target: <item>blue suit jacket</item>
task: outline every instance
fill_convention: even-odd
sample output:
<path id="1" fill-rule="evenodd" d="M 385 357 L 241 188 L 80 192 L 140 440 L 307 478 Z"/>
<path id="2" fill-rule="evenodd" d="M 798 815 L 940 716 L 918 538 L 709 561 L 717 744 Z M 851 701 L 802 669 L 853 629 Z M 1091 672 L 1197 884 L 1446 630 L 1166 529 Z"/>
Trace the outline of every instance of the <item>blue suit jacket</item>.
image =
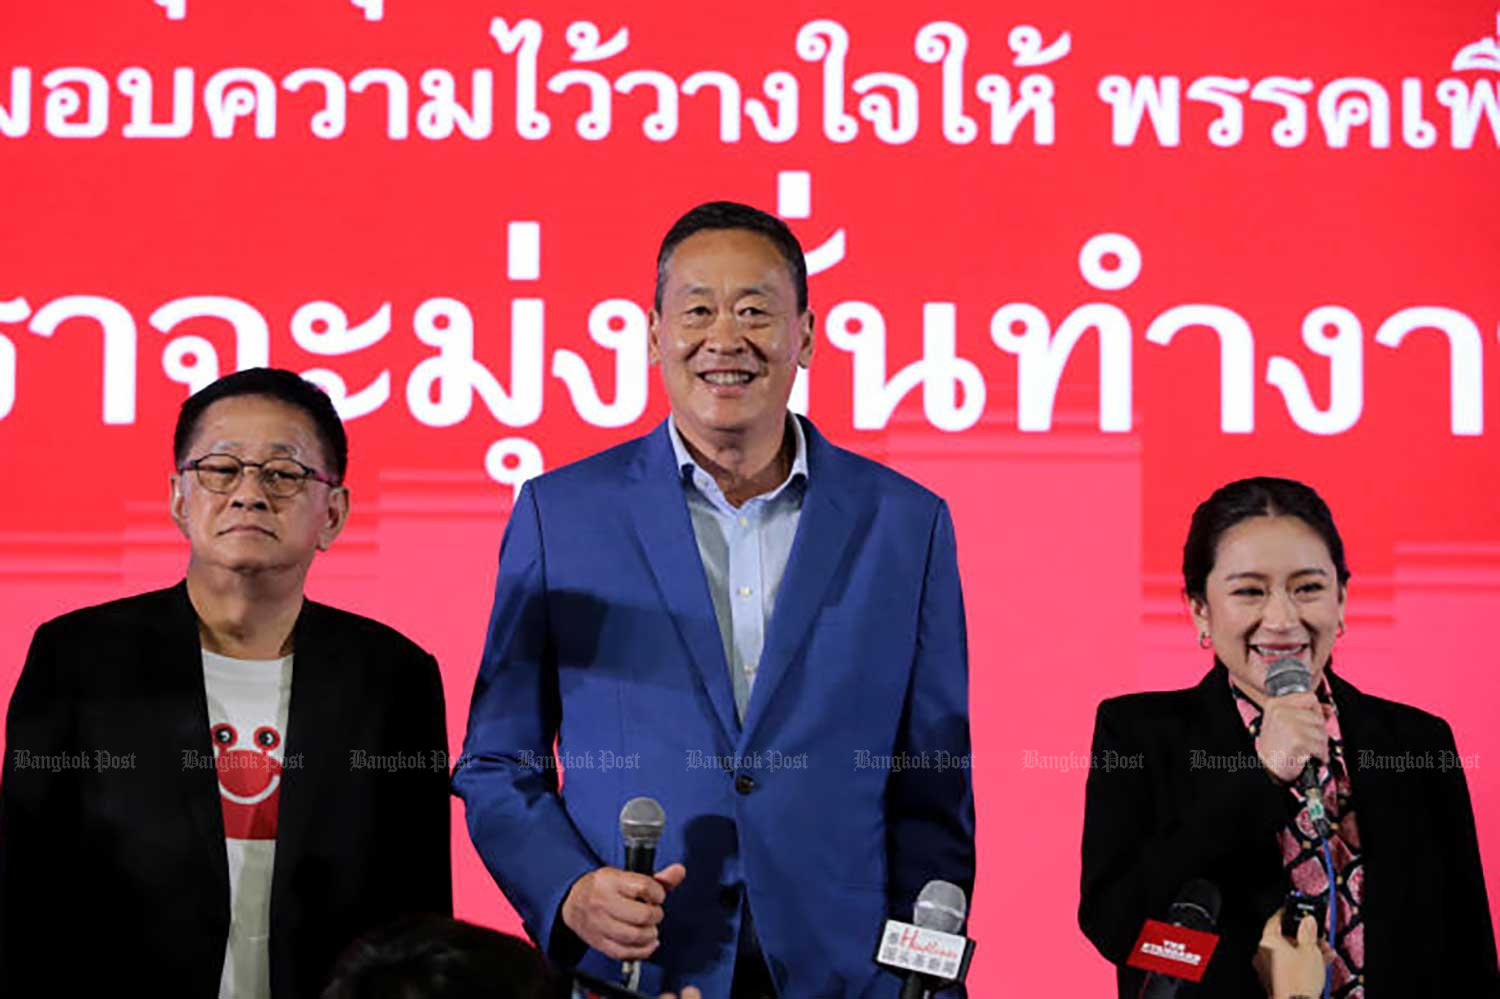
<path id="1" fill-rule="evenodd" d="M 642 992 L 696 983 L 708 997 L 729 995 L 744 891 L 780 994 L 795 997 L 895 996 L 898 982 L 872 962 L 881 924 L 889 914 L 909 921 L 915 896 L 929 879 L 944 878 L 972 891 L 975 861 L 967 693 L 966 636 L 952 522 L 943 500 L 897 473 L 828 443 L 806 420 L 809 475 L 802 513 L 743 725 L 737 719 L 722 642 L 665 422 L 651 434 L 539 477 L 519 493 L 501 548 L 495 601 L 454 789 L 465 801 L 470 834 L 490 871 L 537 941 L 551 944 L 561 902 L 577 878 L 601 865 L 624 866 L 617 814 L 628 799 L 641 794 L 657 798 L 668 816 L 657 865 L 685 862 L 688 878 L 667 900 L 659 950 L 644 967 Z M 591 950 L 581 966 L 606 975 L 619 967 Z M 561 789 L 552 762 L 555 738 L 565 772 Z"/>

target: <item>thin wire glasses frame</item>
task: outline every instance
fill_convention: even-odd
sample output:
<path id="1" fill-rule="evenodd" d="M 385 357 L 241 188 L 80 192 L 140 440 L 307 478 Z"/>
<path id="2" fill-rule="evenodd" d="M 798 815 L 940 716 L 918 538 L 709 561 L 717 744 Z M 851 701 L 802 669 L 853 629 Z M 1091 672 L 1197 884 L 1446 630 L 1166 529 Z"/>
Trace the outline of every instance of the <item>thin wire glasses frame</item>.
<path id="1" fill-rule="evenodd" d="M 254 468 L 263 490 L 271 496 L 280 499 L 288 499 L 300 493 L 309 479 L 337 488 L 337 483 L 316 469 L 290 458 L 274 458 L 261 462 L 247 462 L 233 455 L 218 453 L 210 453 L 185 463 L 177 469 L 180 475 L 192 471 L 200 485 L 209 491 L 221 494 L 231 493 L 237 488 L 247 468 Z"/>

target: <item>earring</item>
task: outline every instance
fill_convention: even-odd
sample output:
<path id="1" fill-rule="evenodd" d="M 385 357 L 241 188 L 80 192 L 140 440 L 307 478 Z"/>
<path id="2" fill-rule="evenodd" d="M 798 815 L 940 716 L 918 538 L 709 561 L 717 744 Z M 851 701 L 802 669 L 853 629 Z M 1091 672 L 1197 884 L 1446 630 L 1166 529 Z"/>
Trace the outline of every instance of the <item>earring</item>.
<path id="1" fill-rule="evenodd" d="M 1208 650 L 1212 648 L 1213 644 L 1207 632 L 1206 631 L 1200 632 L 1198 642 L 1200 649 Z"/>

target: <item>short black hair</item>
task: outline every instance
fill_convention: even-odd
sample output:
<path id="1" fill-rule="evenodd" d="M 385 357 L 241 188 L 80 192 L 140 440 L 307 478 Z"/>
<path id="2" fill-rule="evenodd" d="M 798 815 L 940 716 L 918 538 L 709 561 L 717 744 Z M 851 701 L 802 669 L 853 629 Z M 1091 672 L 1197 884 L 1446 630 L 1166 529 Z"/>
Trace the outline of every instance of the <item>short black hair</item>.
<path id="1" fill-rule="evenodd" d="M 337 963 L 321 999 L 561 999 L 567 995 L 563 982 L 539 951 L 523 939 L 499 931 L 447 917 L 423 916 L 406 918 L 362 937 L 347 949 Z"/>
<path id="2" fill-rule="evenodd" d="M 1310 486 L 1292 479 L 1269 477 L 1252 477 L 1231 482 L 1219 488 L 1194 510 L 1183 552 L 1184 593 L 1190 598 L 1205 601 L 1207 580 L 1215 564 L 1218 544 L 1223 534 L 1241 521 L 1259 516 L 1295 516 L 1316 532 L 1326 545 L 1341 589 L 1352 575 L 1347 565 L 1343 543 L 1328 505 Z"/>
<path id="3" fill-rule="evenodd" d="M 348 454 L 347 437 L 341 420 L 331 400 L 323 391 L 294 372 L 275 368 L 252 368 L 226 375 L 188 397 L 180 408 L 173 439 L 174 468 L 180 468 L 186 460 L 203 413 L 215 402 L 236 396 L 261 396 L 271 398 L 302 410 L 312 421 L 325 458 L 330 467 L 321 470 L 337 483 L 342 483 L 347 468 Z"/>
<path id="4" fill-rule="evenodd" d="M 701 204 L 687 212 L 674 223 L 663 239 L 658 253 L 654 306 L 657 311 L 661 311 L 667 269 L 671 256 L 679 244 L 692 235 L 705 230 L 743 230 L 757 233 L 767 238 L 774 245 L 789 267 L 795 289 L 798 313 L 805 312 L 808 306 L 807 264 L 801 244 L 785 222 L 775 216 L 745 204 L 728 201 L 715 201 Z"/>

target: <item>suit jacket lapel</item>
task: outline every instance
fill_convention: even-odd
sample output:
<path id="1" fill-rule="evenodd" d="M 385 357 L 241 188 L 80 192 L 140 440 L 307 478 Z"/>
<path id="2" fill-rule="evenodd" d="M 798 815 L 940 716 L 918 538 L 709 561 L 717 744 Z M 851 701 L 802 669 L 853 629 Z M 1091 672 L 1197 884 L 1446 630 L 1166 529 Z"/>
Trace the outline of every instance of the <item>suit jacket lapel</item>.
<path id="1" fill-rule="evenodd" d="M 804 419 L 803 426 L 807 445 L 808 481 L 796 534 L 769 625 L 757 676 L 747 710 L 742 742 L 747 743 L 764 715 L 777 686 L 785 676 L 823 606 L 826 590 L 844 565 L 860 511 L 854 507 L 847 477 L 841 473 L 839 453 Z"/>
<path id="2" fill-rule="evenodd" d="M 628 505 L 645 559 L 652 572 L 665 605 L 688 652 L 729 743 L 734 744 L 739 725 L 720 632 L 681 483 L 681 476 L 664 421 L 654 433 L 643 439 L 635 462 L 630 466 L 629 475 L 635 484 L 628 492 Z"/>
<path id="3" fill-rule="evenodd" d="M 296 870 L 289 861 L 303 843 L 302 833 L 317 811 L 321 784 L 349 767 L 342 715 L 351 701 L 358 701 L 358 692 L 340 682 L 350 673 L 339 668 L 339 658 L 348 656 L 351 650 L 338 643 L 325 624 L 326 607 L 305 599 L 293 631 L 292 682 L 277 817 L 277 861 L 273 878 L 278 882 Z"/>
<path id="4" fill-rule="evenodd" d="M 1241 716 L 1231 689 L 1227 668 L 1216 664 L 1197 686 L 1200 702 L 1194 717 L 1198 724 L 1202 746 L 1210 758 L 1251 760 L 1256 756 L 1255 745 Z M 1241 884 L 1252 887 L 1248 903 L 1251 910 L 1270 912 L 1280 905 L 1288 885 L 1277 837 L 1272 835 L 1257 843 L 1251 852 L 1242 858 L 1243 874 Z M 1192 767 L 1190 762 L 1189 777 L 1194 783 L 1194 800 L 1209 796 L 1206 787 L 1224 780 L 1223 770 L 1213 766 Z"/>
<path id="5" fill-rule="evenodd" d="M 178 782 L 182 792 L 184 807 L 202 842 L 207 845 L 215 875 L 221 881 L 226 905 L 228 897 L 228 872 L 221 798 L 211 736 L 200 639 L 196 614 L 188 597 L 185 581 L 162 593 L 161 613 L 152 615 L 147 627 L 155 636 L 144 644 L 142 668 L 147 681 L 157 686 L 155 701 L 160 705 L 170 760 L 181 761 Z"/>
<path id="6" fill-rule="evenodd" d="M 1198 717 L 1204 726 L 1208 751 L 1213 754 L 1235 755 L 1254 754 L 1254 743 L 1241 717 L 1231 690 L 1227 670 L 1217 665 L 1203 678 L 1197 688 L 1201 699 L 1201 707 Z M 1206 780 L 1217 780 L 1218 776 L 1211 768 L 1203 772 Z"/>
<path id="7" fill-rule="evenodd" d="M 1209 757 L 1238 758 L 1252 758 L 1256 752 L 1254 741 L 1244 723 L 1232 692 L 1227 669 L 1217 664 L 1208 672 L 1196 688 L 1200 701 L 1194 720 L 1201 733 L 1200 744 Z M 1190 774 L 1201 784 L 1215 784 L 1222 780 L 1222 773 L 1217 767 L 1194 767 L 1190 765 Z M 1273 840 L 1268 850 L 1275 845 Z"/>

